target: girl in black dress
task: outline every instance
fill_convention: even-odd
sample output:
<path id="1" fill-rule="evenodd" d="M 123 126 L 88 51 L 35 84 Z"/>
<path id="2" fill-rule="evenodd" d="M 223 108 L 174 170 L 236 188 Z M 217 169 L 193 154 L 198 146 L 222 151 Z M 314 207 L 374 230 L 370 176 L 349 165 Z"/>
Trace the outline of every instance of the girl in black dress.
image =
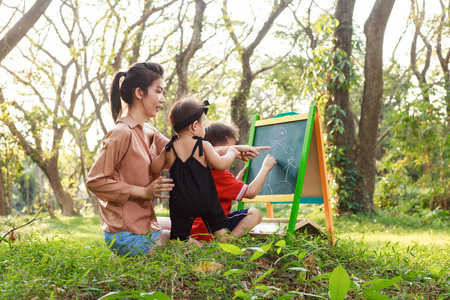
<path id="1" fill-rule="evenodd" d="M 230 167 L 234 159 L 241 153 L 234 147 L 229 147 L 225 155 L 221 156 L 216 152 L 211 144 L 203 139 L 205 135 L 206 115 L 208 108 L 198 101 L 191 98 L 185 98 L 175 103 L 169 114 L 169 120 L 177 134 L 172 139 L 161 153 L 153 162 L 151 166 L 151 173 L 159 173 L 167 165 L 170 169 L 170 176 L 173 180 L 174 187 L 170 194 L 169 210 L 172 225 L 170 239 L 188 240 L 193 222 L 196 217 L 201 217 L 210 232 L 215 236 L 226 234 L 227 219 L 217 197 L 217 193 L 211 172 L 210 167 L 219 170 L 224 170 Z M 225 237 L 219 237 L 219 241 L 223 241 Z"/>

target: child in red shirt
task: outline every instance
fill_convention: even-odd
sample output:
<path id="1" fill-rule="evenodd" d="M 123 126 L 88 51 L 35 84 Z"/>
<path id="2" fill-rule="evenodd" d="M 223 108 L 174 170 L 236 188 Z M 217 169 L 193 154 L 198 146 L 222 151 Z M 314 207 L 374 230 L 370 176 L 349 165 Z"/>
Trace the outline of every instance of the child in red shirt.
<path id="1" fill-rule="evenodd" d="M 254 198 L 258 194 L 262 187 L 268 174 L 277 163 L 274 157 L 268 154 L 265 159 L 261 168 L 255 179 L 249 185 L 242 183 L 242 178 L 246 170 L 246 167 L 235 177 L 227 170 L 220 171 L 211 169 L 218 195 L 219 200 L 224 212 L 228 219 L 228 228 L 231 236 L 240 236 L 260 223 L 262 218 L 260 211 L 255 208 L 251 208 L 230 212 L 233 201 L 241 201 L 244 197 L 250 199 Z M 205 140 L 210 142 L 213 147 L 226 146 L 234 146 L 239 137 L 238 129 L 234 126 L 221 122 L 212 122 L 205 130 Z M 191 236 L 197 240 L 208 241 L 213 240 L 201 218 L 196 218 L 191 229 Z"/>

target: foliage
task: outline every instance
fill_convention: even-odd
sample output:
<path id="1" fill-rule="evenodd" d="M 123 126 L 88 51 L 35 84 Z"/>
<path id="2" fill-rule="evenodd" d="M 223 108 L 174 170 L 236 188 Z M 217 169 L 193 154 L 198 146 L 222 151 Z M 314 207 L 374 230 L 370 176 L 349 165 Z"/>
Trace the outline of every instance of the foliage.
<path id="1" fill-rule="evenodd" d="M 402 210 L 411 212 L 420 210 L 424 208 L 433 209 L 439 207 L 444 210 L 448 210 L 450 201 L 449 197 L 450 189 L 449 183 L 446 179 L 450 177 L 450 171 L 448 167 L 450 163 L 450 140 L 445 128 L 445 116 L 443 112 L 443 105 L 428 103 L 424 101 L 411 101 L 392 115 L 395 123 L 390 134 L 394 137 L 389 142 L 389 150 L 384 157 L 380 166 L 384 173 L 377 186 L 378 194 L 377 203 L 382 208 Z"/>
<path id="2" fill-rule="evenodd" d="M 12 192 L 14 183 L 18 181 L 21 175 L 23 160 L 24 155 L 20 148 L 15 141 L 14 137 L 7 133 L 7 129 L 2 125 L 0 125 L 0 171 L 4 181 L 5 197 L 6 203 L 10 200 L 12 203 Z M 6 199 L 9 195 L 11 199 Z"/>
<path id="3" fill-rule="evenodd" d="M 351 57 L 341 50 L 332 51 L 332 44 L 333 34 L 338 24 L 337 20 L 331 14 L 321 14 L 310 28 L 313 36 L 317 38 L 318 43 L 312 50 L 302 44 L 302 48 L 310 50 L 307 55 L 302 54 L 287 59 L 273 70 L 267 81 L 275 83 L 278 88 L 277 93 L 280 102 L 288 103 L 298 101 L 298 98 L 308 97 L 311 103 L 320 106 L 325 121 L 327 152 L 327 163 L 333 176 L 332 193 L 339 202 L 339 210 L 350 211 L 357 211 L 360 207 L 354 200 L 357 192 L 355 188 L 356 182 L 361 178 L 357 173 L 352 161 L 348 158 L 349 146 L 336 145 L 336 137 L 344 134 L 344 127 L 343 118 L 348 114 L 337 105 L 330 102 L 329 96 L 333 94 L 336 89 L 344 89 L 352 93 L 353 98 L 360 98 L 361 90 L 357 83 L 361 78 L 356 63 L 361 57 L 360 41 L 355 37 L 354 46 L 355 54 Z M 355 103 L 351 108 L 357 113 L 359 103 Z M 306 36 L 304 40 L 309 40 Z"/>
<path id="4" fill-rule="evenodd" d="M 137 6 L 130 6 L 127 1 L 71 1 L 55 3 L 29 32 L 27 37 L 2 62 L 6 83 L 1 87 L 7 106 L 2 105 L 0 119 L 4 122 L 11 119 L 24 136 L 26 141 L 39 155 L 34 157 L 34 162 L 46 165 L 57 153 L 60 178 L 66 192 L 76 201 L 77 192 L 84 189 L 85 174 L 94 161 L 101 140 L 113 125 L 109 117 L 108 90 L 111 77 L 117 70 L 123 70 L 135 60 L 150 60 L 162 63 L 166 71 L 166 108 L 150 122 L 168 137 L 173 134 L 166 117 L 171 104 L 175 100 L 178 83 L 176 71 L 177 59 L 191 38 L 194 2 L 177 1 L 173 2 L 155 1 L 153 9 L 145 10 L 147 1 L 138 1 Z M 335 105 L 324 106 L 335 87 L 349 89 L 352 117 L 357 124 L 361 112 L 361 97 L 364 85 L 363 70 L 365 51 L 363 34 L 354 21 L 352 56 L 332 49 L 338 23 L 334 15 L 333 3 L 321 4 L 313 2 L 307 7 L 300 1 L 293 1 L 270 31 L 270 41 L 263 44 L 251 55 L 252 72 L 258 72 L 253 82 L 248 103 L 249 115 L 264 114 L 265 119 L 281 112 L 300 110 L 310 103 L 319 104 L 328 129 L 326 139 L 328 166 L 334 177 L 331 183 L 332 192 L 346 208 L 353 211 L 360 208 L 351 200 L 357 192 L 354 188 L 359 177 L 348 158 L 348 152 L 354 148 L 333 146 L 333 137 L 346 133 L 342 120 L 350 115 Z M 433 48 L 430 68 L 426 75 L 427 85 L 411 80 L 412 71 L 395 59 L 395 49 L 391 60 L 384 62 L 383 109 L 379 134 L 390 131 L 380 143 L 377 152 L 379 182 L 376 188 L 376 205 L 383 209 L 406 211 L 428 215 L 420 209 L 440 207 L 439 216 L 448 210 L 448 183 L 449 147 L 444 98 L 449 95 L 445 85 L 445 75 L 436 63 L 436 52 Z M 226 29 L 220 12 L 223 2 L 208 2 L 202 29 L 202 46 L 188 64 L 189 92 L 212 102 L 209 119 L 230 120 L 229 100 L 241 81 L 242 66 L 233 50 L 235 46 Z M 1 133 L 2 174 L 6 174 L 5 154 L 15 161 L 9 161 L 11 177 L 18 189 L 23 150 L 15 144 L 18 134 L 14 137 L 2 124 Z M 241 46 L 245 48 L 255 36 L 264 18 L 251 18 L 237 14 L 236 8 L 230 1 L 228 9 L 239 40 L 246 41 Z M 432 41 L 436 38 L 439 23 L 449 21 L 437 15 L 426 21 L 420 31 Z M 238 10 L 243 11 L 243 5 L 250 7 L 251 15 L 268 15 L 267 6 L 271 1 L 242 3 Z M 16 9 L 0 3 L 1 7 L 10 12 L 17 11 L 10 19 L 18 18 L 25 9 Z M 423 103 L 415 93 L 429 95 L 433 104 Z M 0 25 L 2 32 L 7 32 L 12 23 L 6 18 Z M 57 128 L 64 130 L 56 143 L 52 143 Z M 416 68 L 422 67 L 425 58 L 419 55 Z M 447 49 L 448 39 L 442 39 L 442 48 Z M 91 11 L 98 11 L 98 18 L 91 18 Z M 449 26 L 444 25 L 442 31 L 444 38 Z M 142 40 L 138 40 L 139 30 L 143 31 Z M 406 28 L 405 37 L 409 34 L 410 28 Z M 292 45 L 292 51 L 283 58 Z M 348 77 L 344 70 L 350 70 Z"/>
<path id="5" fill-rule="evenodd" d="M 324 47 L 323 45 L 314 50 L 314 63 L 309 67 L 305 73 L 305 88 L 315 95 L 313 103 L 319 106 L 323 112 L 324 122 L 326 134 L 327 154 L 327 163 L 333 176 L 332 192 L 336 197 L 339 203 L 339 211 L 358 211 L 357 203 L 354 201 L 356 181 L 361 177 L 357 174 L 352 161 L 349 158 L 349 146 L 340 145 L 336 142 L 338 137 L 346 134 L 343 119 L 351 112 L 347 112 L 337 104 L 330 99 L 330 95 L 334 94 L 336 89 L 345 90 L 350 93 L 351 89 L 355 86 L 360 78 L 357 73 L 357 66 L 354 65 L 354 57 L 351 57 L 342 50 L 338 49 L 332 51 L 330 47 Z M 332 17 L 329 17 L 327 31 L 334 32 L 339 23 Z M 357 50 L 360 45 L 355 43 Z"/>
<path id="6" fill-rule="evenodd" d="M 336 105 L 329 105 L 326 114 L 327 121 L 326 126 L 328 128 L 327 137 L 328 144 L 326 156 L 328 165 L 330 170 L 333 175 L 333 179 L 330 185 L 330 189 L 331 195 L 336 195 L 336 202 L 338 202 L 338 212 L 342 211 L 347 212 L 351 211 L 354 212 L 359 210 L 359 203 L 354 200 L 358 190 L 355 189 L 356 183 L 361 177 L 356 170 L 348 155 L 349 149 L 345 146 L 338 146 L 333 143 L 333 135 L 341 134 L 345 131 L 343 122 L 341 118 L 346 116 L 346 112 Z"/>
<path id="7" fill-rule="evenodd" d="M 35 166 L 30 159 L 25 159 L 24 165 L 23 163 L 22 168 L 21 176 L 18 181 L 18 189 L 21 201 L 27 205 L 30 210 L 26 213 L 32 213 L 31 207 L 38 193 L 38 184 L 35 170 Z"/>
<path id="8" fill-rule="evenodd" d="M 332 60 L 336 54 L 330 51 L 334 28 L 338 24 L 331 14 L 322 13 L 316 19 L 312 21 L 308 28 L 311 32 L 311 36 L 306 35 L 305 31 L 298 29 L 293 36 L 298 36 L 299 49 L 300 53 L 296 53 L 288 57 L 280 64 L 271 70 L 266 80 L 266 84 L 274 84 L 276 88 L 276 96 L 279 102 L 292 106 L 299 103 L 306 102 L 314 102 L 322 106 L 325 102 L 325 96 L 329 87 L 327 76 L 332 72 Z M 315 39 L 318 44 L 311 48 L 311 38 Z"/>
<path id="9" fill-rule="evenodd" d="M 450 296 L 450 275 L 449 245 L 442 247 L 403 246 L 387 242 L 372 247 L 362 238 L 358 240 L 342 236 L 344 231 L 351 236 L 361 230 L 368 230 L 391 223 L 398 227 L 397 235 L 405 235 L 406 240 L 425 228 L 418 218 L 393 217 L 388 215 L 377 218 L 380 223 L 367 226 L 373 216 L 356 216 L 340 217 L 335 220 L 337 240 L 334 246 L 330 246 L 327 239 L 309 237 L 301 234 L 295 236 L 291 243 L 286 243 L 283 236 L 274 235 L 265 239 L 255 239 L 248 237 L 224 243 L 211 243 L 200 249 L 190 244 L 173 243 L 168 247 L 158 248 L 149 258 L 143 257 L 135 258 L 117 257 L 110 259 L 111 253 L 104 244 L 98 230 L 98 217 L 69 217 L 59 216 L 57 220 L 44 218 L 33 224 L 29 234 L 21 236 L 19 240 L 11 244 L 0 241 L 0 292 L 5 299 L 29 298 L 78 299 L 164 299 L 168 297 L 175 299 L 291 299 L 343 299 L 345 295 L 353 299 L 389 299 L 415 299 L 419 298 L 440 299 Z M 437 233 L 448 234 L 448 221 L 440 226 L 426 225 Z M 221 264 L 225 267 L 209 275 L 205 266 Z M 82 236 L 90 232 L 94 236 L 87 239 Z"/>

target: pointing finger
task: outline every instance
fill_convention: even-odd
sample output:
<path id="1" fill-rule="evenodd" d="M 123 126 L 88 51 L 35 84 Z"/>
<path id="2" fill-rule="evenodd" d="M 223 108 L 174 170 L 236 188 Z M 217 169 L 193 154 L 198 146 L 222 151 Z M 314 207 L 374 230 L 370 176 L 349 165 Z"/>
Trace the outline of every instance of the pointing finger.
<path id="1" fill-rule="evenodd" d="M 270 150 L 270 146 L 257 146 L 259 147 L 254 147 L 256 151 L 269 150 Z"/>

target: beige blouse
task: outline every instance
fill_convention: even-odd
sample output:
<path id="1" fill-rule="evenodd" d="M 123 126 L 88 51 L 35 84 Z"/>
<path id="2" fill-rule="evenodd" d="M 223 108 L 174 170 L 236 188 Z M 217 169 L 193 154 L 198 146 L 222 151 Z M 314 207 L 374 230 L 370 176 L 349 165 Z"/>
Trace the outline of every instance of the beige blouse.
<path id="1" fill-rule="evenodd" d="M 87 180 L 87 187 L 99 198 L 101 227 L 104 231 L 112 233 L 126 231 L 137 234 L 157 231 L 161 229 L 156 218 L 153 200 L 147 200 L 130 198 L 133 186 L 145 187 L 158 177 L 152 177 L 150 170 L 151 163 L 162 150 L 169 140 L 152 126 L 146 122 L 143 128 L 128 115 L 119 120 L 114 129 L 107 134 L 104 140 L 98 157 L 89 172 Z"/>

